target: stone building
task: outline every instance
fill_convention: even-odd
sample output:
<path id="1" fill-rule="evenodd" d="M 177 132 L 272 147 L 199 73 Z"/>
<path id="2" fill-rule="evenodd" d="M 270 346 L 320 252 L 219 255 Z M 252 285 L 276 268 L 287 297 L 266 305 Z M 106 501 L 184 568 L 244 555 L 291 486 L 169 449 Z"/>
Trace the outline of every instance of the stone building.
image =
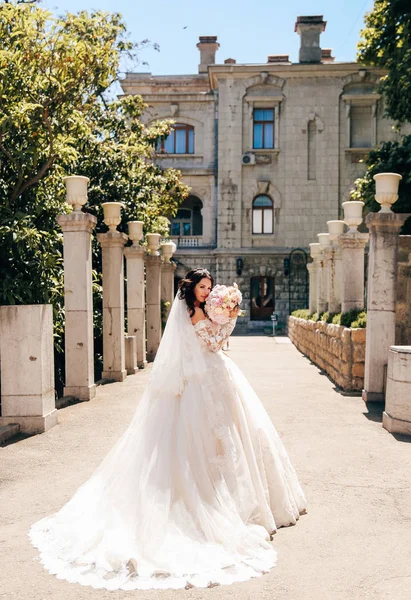
<path id="1" fill-rule="evenodd" d="M 180 168 L 185 181 L 191 188 L 191 194 L 172 221 L 170 233 L 178 247 L 175 257 L 178 263 L 177 275 L 181 277 L 187 269 L 199 266 L 208 267 L 220 283 L 238 282 L 244 293 L 247 316 L 242 322 L 242 327 L 257 328 L 266 325 L 273 311 L 279 313 L 280 326 L 293 309 L 308 306 L 308 286 L 306 265 L 309 243 L 317 240 L 317 232 L 327 231 L 326 221 L 341 217 L 341 203 L 348 200 L 354 182 L 365 170 L 362 160 L 379 142 L 396 138 L 391 122 L 383 117 L 384 105 L 375 87 L 384 71 L 354 63 L 335 62 L 330 49 L 321 49 L 320 37 L 326 26 L 322 16 L 299 16 L 295 24 L 295 31 L 300 37 L 299 63 L 292 63 L 287 55 L 271 55 L 262 64 L 239 64 L 232 58 L 216 63 L 216 55 L 219 45 L 215 36 L 202 36 L 197 46 L 200 53 L 198 75 L 153 76 L 149 73 L 128 73 L 121 85 L 125 94 L 140 94 L 149 107 L 145 115 L 146 122 L 170 117 L 176 121 L 175 130 L 158 149 L 155 160 L 162 166 Z"/>

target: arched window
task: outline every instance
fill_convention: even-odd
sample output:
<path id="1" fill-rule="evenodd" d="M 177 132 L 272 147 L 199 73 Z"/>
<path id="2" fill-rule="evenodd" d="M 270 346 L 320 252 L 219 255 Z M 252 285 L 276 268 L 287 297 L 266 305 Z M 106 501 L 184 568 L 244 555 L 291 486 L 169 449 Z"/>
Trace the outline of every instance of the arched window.
<path id="1" fill-rule="evenodd" d="M 191 195 L 186 199 L 184 200 L 177 212 L 176 216 L 172 218 L 170 232 L 171 236 L 179 237 L 190 236 L 201 236 L 203 232 L 202 214 L 201 211 L 203 207 L 202 201 L 196 196 Z"/>
<path id="2" fill-rule="evenodd" d="M 160 143 L 156 152 L 170 154 L 194 154 L 194 127 L 186 124 L 178 123 L 173 126 L 172 131 L 167 138 Z"/>
<path id="3" fill-rule="evenodd" d="M 273 234 L 273 201 L 267 195 L 259 195 L 254 199 L 252 207 L 252 234 Z"/>

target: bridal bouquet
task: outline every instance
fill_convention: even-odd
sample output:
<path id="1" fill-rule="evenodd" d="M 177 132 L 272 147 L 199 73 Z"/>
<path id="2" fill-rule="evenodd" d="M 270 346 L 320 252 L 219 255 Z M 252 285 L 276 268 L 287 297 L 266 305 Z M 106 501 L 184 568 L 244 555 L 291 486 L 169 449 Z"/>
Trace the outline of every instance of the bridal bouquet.
<path id="1" fill-rule="evenodd" d="M 237 306 L 239 306 L 242 300 L 242 295 L 236 283 L 231 286 L 217 285 L 213 288 L 208 297 L 205 304 L 205 310 L 210 320 L 221 325 L 227 323 L 230 317 L 230 312 Z M 243 316 L 240 314 L 244 311 L 240 311 L 239 316 Z"/>

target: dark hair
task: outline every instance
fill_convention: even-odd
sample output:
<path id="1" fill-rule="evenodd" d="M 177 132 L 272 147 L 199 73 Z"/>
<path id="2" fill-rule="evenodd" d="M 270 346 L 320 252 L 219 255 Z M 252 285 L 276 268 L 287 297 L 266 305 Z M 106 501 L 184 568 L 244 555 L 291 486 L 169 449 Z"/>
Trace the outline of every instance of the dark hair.
<path id="1" fill-rule="evenodd" d="M 194 315 L 195 311 L 195 307 L 194 303 L 196 299 L 194 291 L 195 286 L 204 278 L 210 279 L 212 288 L 214 284 L 213 277 L 207 269 L 202 268 L 198 268 L 189 271 L 183 279 L 181 279 L 178 285 L 179 289 L 178 295 L 180 299 L 185 299 L 186 302 L 189 309 L 190 317 Z M 205 303 L 201 303 L 200 307 L 204 310 Z"/>

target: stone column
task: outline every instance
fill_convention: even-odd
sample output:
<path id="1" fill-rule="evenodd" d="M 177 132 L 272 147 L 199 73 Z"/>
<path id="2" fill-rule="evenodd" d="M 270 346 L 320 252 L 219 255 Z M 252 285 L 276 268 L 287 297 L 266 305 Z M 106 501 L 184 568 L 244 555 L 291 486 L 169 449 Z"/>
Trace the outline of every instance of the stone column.
<path id="1" fill-rule="evenodd" d="M 388 212 L 368 213 L 366 223 L 370 232 L 370 242 L 368 272 L 366 346 L 364 388 L 362 396 L 365 402 L 380 401 L 384 400 L 384 388 L 385 372 L 390 346 L 395 345 L 395 322 L 397 275 L 397 261 L 399 234 L 402 225 L 410 215 Z"/>
<path id="2" fill-rule="evenodd" d="M 147 363 L 146 356 L 146 338 L 145 315 L 145 291 L 144 262 L 145 252 L 144 247 L 137 245 L 134 244 L 125 248 L 123 253 L 126 257 L 127 277 L 127 311 L 128 335 L 136 337 L 137 364 L 139 368 L 144 368 Z"/>
<path id="3" fill-rule="evenodd" d="M 103 369 L 102 378 L 123 381 L 126 377 L 125 359 L 124 320 L 124 267 L 123 250 L 128 238 L 126 234 L 112 230 L 106 233 L 98 234 L 98 240 L 102 248 L 103 301 Z"/>
<path id="4" fill-rule="evenodd" d="M 2 415 L 0 419 L 0 425 L 18 424 L 22 432 L 30 434 L 42 433 L 57 424 L 57 411 L 55 407 L 53 322 L 52 305 L 37 305 L 5 306 L 0 307 L 1 380 Z"/>
<path id="5" fill-rule="evenodd" d="M 147 333 L 147 360 L 150 362 L 154 361 L 161 339 L 161 269 L 162 259 L 158 251 L 160 234 L 147 234 L 148 246 L 148 253 L 145 258 L 146 272 L 146 311 Z"/>
<path id="6" fill-rule="evenodd" d="M 161 249 L 163 261 L 161 268 L 161 300 L 169 304 L 166 310 L 166 318 L 167 320 L 174 298 L 174 275 L 177 265 L 170 260 L 176 249 L 174 242 L 166 242 L 161 245 Z"/>
<path id="7" fill-rule="evenodd" d="M 316 302 L 317 272 L 317 268 L 316 263 L 312 262 L 307 264 L 307 269 L 309 273 L 309 313 L 312 314 L 316 309 Z"/>
<path id="8" fill-rule="evenodd" d="M 328 310 L 328 266 L 327 257 L 324 251 L 326 247 L 328 247 L 330 243 L 328 233 L 318 234 L 320 253 L 318 259 L 317 282 L 317 311 L 318 315 Z"/>
<path id="9" fill-rule="evenodd" d="M 318 280 L 318 271 L 319 263 L 320 247 L 319 243 L 310 243 L 310 254 L 313 259 L 312 263 L 307 264 L 307 268 L 309 271 L 309 309 L 310 315 L 317 311 L 317 302 Z"/>
<path id="10" fill-rule="evenodd" d="M 167 320 L 174 298 L 174 275 L 176 268 L 176 264 L 172 262 L 167 262 L 163 261 L 161 267 L 161 300 L 170 303 L 166 310 L 166 318 Z"/>
<path id="11" fill-rule="evenodd" d="M 89 400 L 95 396 L 96 388 L 94 381 L 94 344 L 93 321 L 92 272 L 92 259 L 91 236 L 97 221 L 96 217 L 86 213 L 74 211 L 70 214 L 58 215 L 57 220 L 63 232 L 64 240 L 64 280 L 65 302 L 65 381 L 64 396 L 72 396 L 84 400 Z"/>
<path id="12" fill-rule="evenodd" d="M 342 283 L 341 310 L 343 313 L 352 309 L 356 309 L 360 310 L 364 308 L 364 267 L 365 263 L 364 252 L 365 247 L 368 241 L 368 234 L 357 232 L 347 233 L 339 236 L 339 244 L 341 248 L 342 268 Z"/>
<path id="13" fill-rule="evenodd" d="M 328 309 L 330 313 L 339 313 L 341 309 L 342 268 L 341 257 L 341 251 L 338 242 L 339 235 L 343 234 L 345 225 L 344 221 L 337 220 L 327 221 L 327 223 L 329 230 L 329 238 L 331 243 L 330 247 L 325 249 L 325 253 L 328 261 Z"/>

